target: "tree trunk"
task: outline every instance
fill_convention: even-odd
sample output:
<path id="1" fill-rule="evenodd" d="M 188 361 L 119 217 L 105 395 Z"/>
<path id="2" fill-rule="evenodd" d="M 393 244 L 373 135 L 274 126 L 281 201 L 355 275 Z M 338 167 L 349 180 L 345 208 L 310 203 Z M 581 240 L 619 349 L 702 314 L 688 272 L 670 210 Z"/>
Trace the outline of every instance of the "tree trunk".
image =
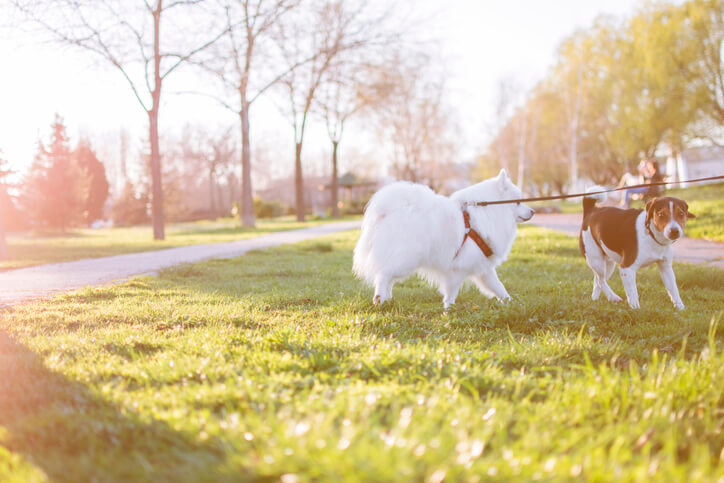
<path id="1" fill-rule="evenodd" d="M 215 189 L 214 176 L 214 172 L 211 168 L 209 171 L 209 207 L 210 219 L 215 220 L 217 216 L 217 213 L 215 199 Z"/>
<path id="2" fill-rule="evenodd" d="M 217 204 L 217 215 L 223 218 L 227 217 L 230 210 L 230 207 L 225 206 L 224 199 L 224 191 L 221 184 L 220 184 L 217 175 L 215 185 L 215 189 Z"/>
<path id="3" fill-rule="evenodd" d="M 7 260 L 8 256 L 7 251 L 6 237 L 4 227 L 4 220 L 0 217 L 0 260 Z"/>
<path id="4" fill-rule="evenodd" d="M 570 152 L 569 156 L 570 158 L 570 169 L 571 191 L 575 192 L 577 188 L 578 180 L 578 170 L 577 151 L 578 139 L 577 124 L 576 128 L 572 131 L 569 150 Z"/>
<path id="5" fill-rule="evenodd" d="M 160 105 L 160 99 L 162 79 L 160 75 L 160 64 L 161 60 L 160 51 L 160 30 L 161 0 L 157 2 L 157 9 L 153 11 L 154 19 L 154 76 L 155 82 L 152 94 L 153 102 L 152 109 L 148 111 L 149 121 L 149 133 L 151 149 L 152 207 L 152 220 L 154 236 L 155 240 L 165 240 L 163 201 L 163 194 L 158 131 L 158 117 Z"/>
<path id="6" fill-rule="evenodd" d="M 240 202 L 237 199 L 235 189 L 238 184 L 238 181 L 232 173 L 228 178 L 229 196 L 229 205 L 231 210 L 236 202 Z"/>
<path id="7" fill-rule="evenodd" d="M 340 214 L 338 203 L 338 164 L 337 157 L 338 147 L 339 141 L 333 141 L 332 164 L 331 192 L 332 217 L 337 218 L 341 215 Z"/>
<path id="8" fill-rule="evenodd" d="M 518 147 L 518 169 L 517 186 L 522 190 L 524 190 L 525 178 L 525 165 L 527 126 L 527 117 L 526 113 L 522 113 L 522 118 L 519 122 L 519 126 Z"/>
<path id="9" fill-rule="evenodd" d="M 249 104 L 246 100 L 245 93 L 242 91 L 241 95 L 242 99 L 242 108 L 240 112 L 242 141 L 242 159 L 241 208 L 240 212 L 242 227 L 255 227 L 255 216 L 253 204 L 251 170 L 250 134 L 249 117 Z"/>
<path id="10" fill-rule="evenodd" d="M 301 160 L 302 142 L 296 142 L 295 165 L 295 183 L 296 205 L 296 215 L 297 221 L 304 222 L 305 220 L 304 186 Z"/>
<path id="11" fill-rule="evenodd" d="M 153 110 L 149 112 L 151 155 L 152 207 L 152 220 L 154 236 L 154 240 L 165 240 L 162 184 L 159 145 L 157 120 L 158 116 L 157 110 Z"/>
<path id="12" fill-rule="evenodd" d="M 578 140 L 579 118 L 581 109 L 582 95 L 581 88 L 582 78 L 582 72 L 579 68 L 578 75 L 578 82 L 574 109 L 571 121 L 571 128 L 570 151 L 569 155 L 570 161 L 570 179 L 571 191 L 574 192 L 577 190 L 578 180 L 578 161 L 577 157 L 578 145 Z"/>
<path id="13" fill-rule="evenodd" d="M 537 139 L 537 134 L 540 117 L 540 110 L 536 111 L 534 121 L 530 138 L 528 142 L 528 146 L 530 146 L 532 154 L 533 159 L 532 160 L 527 156 L 524 165 L 524 170 L 528 170 L 530 179 L 528 182 L 529 186 L 534 188 L 537 193 L 538 188 L 530 175 L 530 167 L 531 161 L 535 163 L 535 146 Z M 521 183 L 518 187 L 525 193 L 530 194 L 531 190 L 526 191 Z"/>

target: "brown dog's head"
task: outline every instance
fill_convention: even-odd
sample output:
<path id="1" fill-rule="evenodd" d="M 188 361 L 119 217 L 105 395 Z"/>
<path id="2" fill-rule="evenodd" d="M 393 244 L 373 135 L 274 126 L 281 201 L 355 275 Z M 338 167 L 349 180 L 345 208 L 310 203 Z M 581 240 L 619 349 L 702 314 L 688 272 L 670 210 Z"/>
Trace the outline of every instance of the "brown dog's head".
<path id="1" fill-rule="evenodd" d="M 646 225 L 652 226 L 670 240 L 676 240 L 682 236 L 685 225 L 688 218 L 695 218 L 694 214 L 689 212 L 687 203 L 679 198 L 671 197 L 660 197 L 650 200 L 646 205 Z"/>

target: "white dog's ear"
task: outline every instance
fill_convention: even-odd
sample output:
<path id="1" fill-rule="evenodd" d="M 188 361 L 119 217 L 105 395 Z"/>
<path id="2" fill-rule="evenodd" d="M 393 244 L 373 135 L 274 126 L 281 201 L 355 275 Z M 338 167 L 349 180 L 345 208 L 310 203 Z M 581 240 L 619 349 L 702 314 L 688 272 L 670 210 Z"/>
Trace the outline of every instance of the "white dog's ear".
<path id="1" fill-rule="evenodd" d="M 501 169 L 497 178 L 498 181 L 498 185 L 502 188 L 508 183 L 509 179 L 509 177 L 505 169 Z"/>

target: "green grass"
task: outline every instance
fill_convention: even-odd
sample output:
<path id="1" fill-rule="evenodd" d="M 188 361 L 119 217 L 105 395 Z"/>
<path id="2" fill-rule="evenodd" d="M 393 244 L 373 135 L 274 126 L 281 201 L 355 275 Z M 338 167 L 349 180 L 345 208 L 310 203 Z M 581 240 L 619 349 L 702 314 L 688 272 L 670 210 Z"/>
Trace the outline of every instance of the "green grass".
<path id="1" fill-rule="evenodd" d="M 578 251 L 576 239 L 534 227 L 523 227 L 509 260 L 498 272 L 515 300 L 505 305 L 485 299 L 472 288 L 463 289 L 453 310 L 443 315 L 440 295 L 415 277 L 395 287 L 394 299 L 379 309 L 370 305 L 372 291 L 351 276 L 351 250 L 358 234 L 353 232 L 249 254 L 241 258 L 182 266 L 114 286 L 84 290 L 47 301 L 4 309 L 0 325 L 0 481 L 429 481 L 530 480 L 649 481 L 713 481 L 724 476 L 724 340 L 721 322 L 723 270 L 683 264 L 675 267 L 686 310 L 675 312 L 654 269 L 639 271 L 640 311 L 590 298 L 592 275 Z M 622 295 L 620 278 L 614 275 L 612 287 Z"/>
<path id="2" fill-rule="evenodd" d="M 248 238 L 274 232 L 303 228 L 330 221 L 340 221 L 333 219 L 316 219 L 303 223 L 297 222 L 293 216 L 273 219 L 259 219 L 255 228 L 241 228 L 237 219 L 221 219 L 214 221 L 170 224 L 166 226 L 166 239 L 162 241 L 154 241 L 151 226 L 145 226 L 96 229 L 79 229 L 63 234 L 11 234 L 7 236 L 8 252 L 8 260 L 0 262 L 0 271 L 48 263 L 56 263 L 85 258 L 93 258 L 169 248 L 186 245 L 225 242 Z"/>

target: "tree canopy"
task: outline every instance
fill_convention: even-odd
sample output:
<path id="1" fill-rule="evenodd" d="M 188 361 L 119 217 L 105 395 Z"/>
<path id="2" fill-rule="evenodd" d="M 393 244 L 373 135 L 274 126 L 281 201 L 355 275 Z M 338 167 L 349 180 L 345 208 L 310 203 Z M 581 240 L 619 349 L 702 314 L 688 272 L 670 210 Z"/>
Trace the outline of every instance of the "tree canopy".
<path id="1" fill-rule="evenodd" d="M 504 166 L 525 140 L 524 158 L 527 162 L 518 164 L 518 169 L 530 170 L 527 177 L 536 187 L 546 184 L 553 189 L 563 190 L 574 185 L 578 175 L 600 183 L 616 181 L 626 170 L 632 169 L 640 158 L 662 153 L 675 156 L 692 143 L 704 139 L 716 142 L 721 137 L 724 120 L 724 71 L 721 50 L 724 39 L 724 3 L 717 0 L 691 0 L 682 4 L 667 2 L 645 2 L 630 18 L 599 17 L 590 28 L 573 33 L 559 46 L 556 62 L 543 80 L 529 92 L 522 104 L 500 124 L 487 154 L 480 159 L 483 164 Z M 522 119 L 532 120 L 521 124 Z"/>

